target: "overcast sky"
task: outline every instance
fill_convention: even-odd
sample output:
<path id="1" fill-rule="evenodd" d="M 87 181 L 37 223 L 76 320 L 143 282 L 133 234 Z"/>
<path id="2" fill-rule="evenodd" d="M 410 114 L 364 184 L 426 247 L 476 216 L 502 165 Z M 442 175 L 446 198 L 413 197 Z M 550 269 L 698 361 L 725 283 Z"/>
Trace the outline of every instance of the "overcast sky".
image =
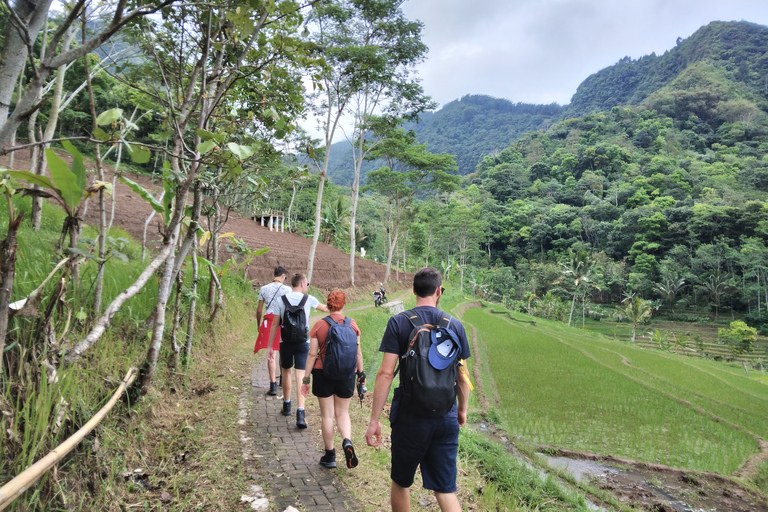
<path id="1" fill-rule="evenodd" d="M 407 0 L 402 7 L 408 19 L 418 19 L 424 23 L 423 40 L 430 48 L 426 61 L 418 66 L 418 72 L 426 93 L 442 105 L 467 94 L 484 94 L 517 102 L 545 104 L 552 103 L 567 104 L 581 82 L 590 75 L 626 56 L 636 59 L 653 52 L 659 55 L 674 47 L 677 37 L 688 38 L 699 28 L 713 21 L 748 21 L 768 26 L 768 0 Z"/>

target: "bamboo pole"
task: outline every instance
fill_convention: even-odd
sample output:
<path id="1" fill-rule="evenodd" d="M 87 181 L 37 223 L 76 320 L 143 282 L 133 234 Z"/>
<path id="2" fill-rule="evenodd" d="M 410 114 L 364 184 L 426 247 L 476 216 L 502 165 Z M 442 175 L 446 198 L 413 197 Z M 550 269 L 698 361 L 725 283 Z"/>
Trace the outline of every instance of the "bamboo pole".
<path id="1" fill-rule="evenodd" d="M 26 491 L 29 487 L 40 479 L 43 475 L 81 442 L 83 438 L 93 430 L 107 414 L 138 375 L 137 368 L 130 368 L 120 385 L 108 403 L 82 427 L 73 435 L 45 456 L 0 488 L 0 510 L 5 509 L 14 500 Z"/>

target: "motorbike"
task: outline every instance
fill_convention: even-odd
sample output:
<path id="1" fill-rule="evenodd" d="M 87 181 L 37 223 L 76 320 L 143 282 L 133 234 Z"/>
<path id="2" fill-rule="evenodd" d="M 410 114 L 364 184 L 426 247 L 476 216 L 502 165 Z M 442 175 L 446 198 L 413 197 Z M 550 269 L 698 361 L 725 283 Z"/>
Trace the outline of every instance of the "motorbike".
<path id="1" fill-rule="evenodd" d="M 374 306 L 377 307 L 381 306 L 384 304 L 385 300 L 382 295 L 380 291 L 376 291 L 373 293 L 374 299 Z"/>

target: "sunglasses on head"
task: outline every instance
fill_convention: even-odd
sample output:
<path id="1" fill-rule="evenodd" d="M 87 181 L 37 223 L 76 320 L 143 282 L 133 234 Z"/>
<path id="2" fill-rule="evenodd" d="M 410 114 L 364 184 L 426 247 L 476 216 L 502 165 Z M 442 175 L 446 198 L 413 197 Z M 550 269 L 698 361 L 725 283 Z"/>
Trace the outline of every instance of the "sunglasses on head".
<path id="1" fill-rule="evenodd" d="M 440 289 L 441 290 L 441 294 L 443 294 L 445 292 L 445 288 L 441 286 Z"/>

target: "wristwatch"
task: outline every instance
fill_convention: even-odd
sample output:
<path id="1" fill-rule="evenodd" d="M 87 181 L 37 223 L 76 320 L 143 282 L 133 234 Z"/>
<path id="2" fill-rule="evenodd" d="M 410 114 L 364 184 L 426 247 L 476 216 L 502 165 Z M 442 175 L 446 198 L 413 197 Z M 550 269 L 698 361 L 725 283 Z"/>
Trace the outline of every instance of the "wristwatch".
<path id="1" fill-rule="evenodd" d="M 303 384 L 305 385 L 309 385 L 311 381 L 311 378 L 309 377 L 304 377 L 302 381 Z"/>

